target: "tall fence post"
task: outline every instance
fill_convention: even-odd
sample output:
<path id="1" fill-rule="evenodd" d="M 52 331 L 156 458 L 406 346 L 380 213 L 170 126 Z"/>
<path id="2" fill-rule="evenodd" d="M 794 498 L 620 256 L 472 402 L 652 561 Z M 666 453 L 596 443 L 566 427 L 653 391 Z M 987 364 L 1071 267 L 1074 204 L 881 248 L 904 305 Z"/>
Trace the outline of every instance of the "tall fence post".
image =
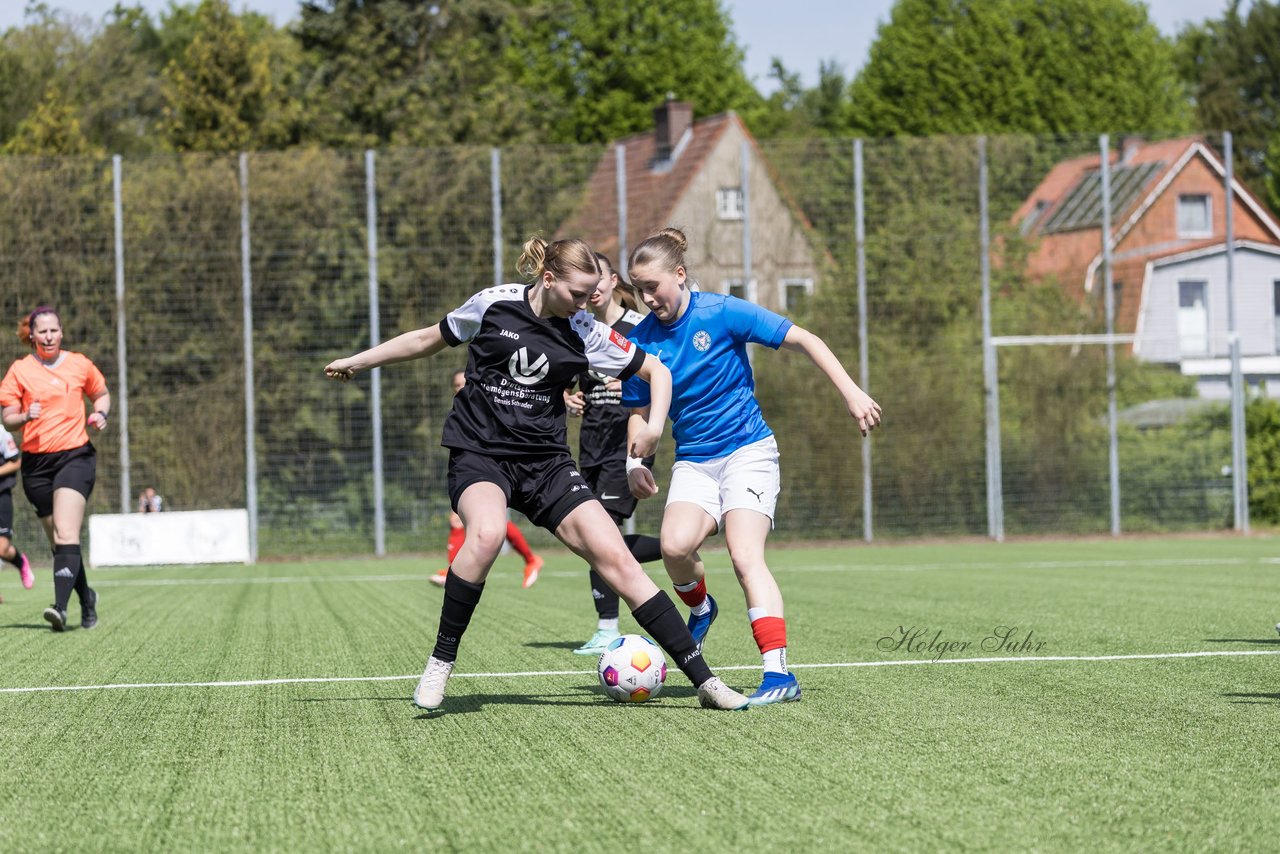
<path id="1" fill-rule="evenodd" d="M 752 221 L 750 199 L 750 182 L 749 171 L 750 167 L 751 145 L 747 140 L 743 140 L 740 147 L 740 178 L 742 198 L 742 245 L 744 288 L 749 297 L 754 292 L 755 302 L 760 303 L 761 299 L 758 288 L 753 287 L 753 257 L 751 235 L 751 227 Z M 785 306 L 780 307 L 785 311 Z"/>
<path id="2" fill-rule="evenodd" d="M 1110 507 L 1110 528 L 1112 536 L 1117 536 L 1121 533 L 1120 510 L 1120 491 L 1118 445 L 1114 324 L 1115 311 L 1112 260 L 1110 161 L 1109 134 L 1101 134 L 1099 138 L 1102 220 L 1102 251 L 1105 327 L 1107 338 L 1105 346 L 1108 411 Z"/>
<path id="3" fill-rule="evenodd" d="M 1232 133 L 1224 132 L 1224 152 L 1226 275 L 1228 311 L 1228 337 L 1230 349 L 1232 464 L 1234 519 L 1234 529 L 1245 533 L 1249 532 L 1247 439 L 1244 408 L 1246 392 L 1242 369 L 1241 339 L 1238 331 L 1235 294 L 1234 227 L 1233 209 L 1234 204 L 1233 145 Z"/>
<path id="4" fill-rule="evenodd" d="M 984 376 L 988 536 L 1001 543 L 1004 538 L 1001 443 L 997 352 L 992 336 L 990 281 L 990 240 L 988 186 L 987 141 L 985 136 L 978 138 L 979 171 L 980 258 L 983 368 Z"/>
<path id="5" fill-rule="evenodd" d="M 375 555 L 382 558 L 386 555 L 386 517 L 381 380 L 381 368 L 371 370 L 371 408 Z M 381 343 L 378 273 L 377 208 L 375 151 L 365 150 L 366 202 L 370 347 Z"/>
<path id="6" fill-rule="evenodd" d="M 494 286 L 504 284 L 503 255 L 502 204 L 501 165 L 500 148 L 494 147 L 491 150 L 491 198 L 493 243 L 492 248 L 493 256 Z"/>
<path id="7" fill-rule="evenodd" d="M 618 249 L 617 270 L 622 277 L 629 281 L 628 262 L 628 207 L 626 169 L 626 153 L 624 145 L 618 143 L 615 147 L 616 190 L 617 198 L 618 230 Z"/>
<path id="8" fill-rule="evenodd" d="M 256 421 L 254 367 L 251 255 L 248 156 L 243 151 L 239 156 L 239 169 L 241 200 L 242 299 L 245 415 L 246 495 L 246 507 L 249 519 L 249 549 L 251 562 L 256 562 L 258 555 L 258 534 L 259 530 L 255 425 Z"/>
<path id="9" fill-rule="evenodd" d="M 117 394 L 113 397 L 114 407 L 113 415 L 118 426 L 120 440 L 120 513 L 128 513 L 131 509 L 131 466 L 130 453 L 128 372 L 126 322 L 123 223 L 122 188 L 122 156 L 117 154 L 112 157 L 116 306 L 118 383 Z"/>
<path id="10" fill-rule="evenodd" d="M 870 395 L 870 388 L 866 265 L 865 196 L 863 158 L 863 139 L 854 140 L 855 229 L 860 375 L 859 379 L 862 389 Z M 873 539 L 872 440 L 869 433 L 863 440 L 861 448 L 863 476 L 863 539 L 869 544 Z"/>
<path id="11" fill-rule="evenodd" d="M 622 278 L 629 281 L 628 265 L 629 261 L 628 228 L 628 191 L 626 175 L 626 152 L 624 144 L 617 144 L 614 149 L 615 157 L 615 187 L 617 199 L 618 238 L 618 256 L 615 269 Z M 626 535 L 634 535 L 636 530 L 634 515 L 626 519 L 623 530 Z"/>

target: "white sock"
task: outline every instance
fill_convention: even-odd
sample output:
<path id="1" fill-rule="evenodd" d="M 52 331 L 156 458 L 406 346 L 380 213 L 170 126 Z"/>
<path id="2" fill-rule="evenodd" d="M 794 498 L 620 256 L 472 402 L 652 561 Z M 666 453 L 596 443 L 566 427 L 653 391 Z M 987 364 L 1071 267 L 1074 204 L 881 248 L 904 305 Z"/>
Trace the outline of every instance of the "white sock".
<path id="1" fill-rule="evenodd" d="M 786 648 L 782 647 L 777 649 L 771 650 L 762 654 L 763 662 L 763 670 L 767 673 L 772 672 L 785 674 L 789 672 L 786 663 Z"/>
<path id="2" fill-rule="evenodd" d="M 603 630 L 607 630 L 618 631 L 619 618 L 606 619 L 602 618 L 598 620 L 598 629 Z"/>

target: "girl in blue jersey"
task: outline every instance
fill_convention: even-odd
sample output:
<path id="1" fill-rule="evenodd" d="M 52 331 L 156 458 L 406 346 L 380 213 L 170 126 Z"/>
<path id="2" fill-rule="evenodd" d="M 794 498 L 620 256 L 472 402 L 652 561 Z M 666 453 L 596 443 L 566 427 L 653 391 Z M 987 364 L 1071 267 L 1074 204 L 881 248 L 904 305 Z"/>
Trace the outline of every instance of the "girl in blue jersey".
<path id="1" fill-rule="evenodd" d="M 864 436 L 880 422 L 881 407 L 856 385 L 827 345 L 818 337 L 777 314 L 735 297 L 690 290 L 685 263 L 687 240 L 681 231 L 669 227 L 641 242 L 632 253 L 629 267 L 632 280 L 651 313 L 632 330 L 631 338 L 670 369 L 674 383 L 669 411 L 677 450 L 660 535 L 663 560 L 680 598 L 692 608 L 688 628 L 700 645 L 718 611 L 695 556 L 706 538 L 722 529 L 736 574 L 744 591 L 752 631 L 763 658 L 763 680 L 751 699 L 752 706 L 800 699 L 800 686 L 786 664 L 786 636 L 782 595 L 764 559 L 765 542 L 772 527 L 780 481 L 777 444 L 754 396 L 754 381 L 745 346 L 750 343 L 805 353 L 842 394 L 847 410 Z M 633 408 L 632 429 L 638 429 L 649 414 L 649 386 L 631 379 L 624 385 L 623 404 Z M 635 458 L 627 460 L 629 485 L 638 498 L 658 493 L 652 473 Z"/>
<path id="2" fill-rule="evenodd" d="M 342 382 L 378 366 L 434 355 L 448 347 L 467 346 L 466 382 L 456 395 L 443 428 L 442 444 L 449 449 L 448 485 L 452 507 L 463 521 L 466 539 L 447 572 L 436 644 L 413 696 L 415 704 L 431 712 L 441 706 L 460 643 L 483 592 L 485 580 L 505 538 L 508 506 L 520 511 L 590 563 L 630 606 L 637 623 L 663 647 L 696 688 L 702 706 L 721 709 L 744 708 L 748 700 L 712 674 L 673 603 L 644 573 L 576 467 L 567 447 L 563 390 L 575 376 L 590 368 L 623 379 L 636 375 L 653 385 L 653 419 L 635 430 L 630 454 L 651 455 L 663 430 L 670 391 L 670 374 L 662 364 L 584 310 L 601 276 L 593 252 L 582 240 L 544 241 L 536 237 L 526 243 L 517 268 L 534 280 L 530 285 L 508 284 L 483 290 L 432 326 L 406 333 L 352 356 L 335 360 L 324 368 L 327 375 Z"/>

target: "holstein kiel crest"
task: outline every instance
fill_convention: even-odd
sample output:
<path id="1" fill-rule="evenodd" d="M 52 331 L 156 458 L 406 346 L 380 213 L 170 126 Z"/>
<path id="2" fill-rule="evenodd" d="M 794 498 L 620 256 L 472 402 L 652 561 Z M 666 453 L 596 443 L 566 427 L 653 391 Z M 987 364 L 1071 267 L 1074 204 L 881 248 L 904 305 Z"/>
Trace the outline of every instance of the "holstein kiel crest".
<path id="1" fill-rule="evenodd" d="M 513 379 L 522 385 L 531 386 L 536 384 L 546 377 L 549 370 L 549 361 L 546 354 L 541 354 L 531 363 L 527 348 L 522 347 L 511 355 L 508 366 L 509 372 Z"/>

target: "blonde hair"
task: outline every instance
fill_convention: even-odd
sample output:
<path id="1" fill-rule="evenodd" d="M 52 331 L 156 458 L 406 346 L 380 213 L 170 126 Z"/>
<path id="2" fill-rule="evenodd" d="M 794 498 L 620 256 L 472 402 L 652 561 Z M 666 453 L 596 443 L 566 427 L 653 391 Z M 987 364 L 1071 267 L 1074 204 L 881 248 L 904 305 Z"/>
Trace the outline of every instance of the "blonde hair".
<path id="1" fill-rule="evenodd" d="M 21 319 L 17 328 L 17 337 L 27 346 L 34 349 L 35 343 L 31 332 L 31 328 L 36 318 L 45 314 L 50 314 L 57 318 L 60 326 L 60 317 L 53 307 L 42 304 Z"/>
<path id="2" fill-rule="evenodd" d="M 535 236 L 526 241 L 517 263 L 517 271 L 531 279 L 539 278 L 545 272 L 551 272 L 556 278 L 563 278 L 573 272 L 589 273 L 599 277 L 600 271 L 594 252 L 588 244 L 577 238 L 559 240 L 549 243 L 540 237 Z"/>
<path id="3" fill-rule="evenodd" d="M 648 237 L 635 247 L 630 256 L 629 268 L 633 270 L 639 265 L 657 264 L 659 268 L 668 272 L 674 272 L 677 267 L 683 266 L 688 274 L 688 268 L 684 258 L 688 247 L 688 241 L 682 231 L 673 227 L 666 227 Z"/>

